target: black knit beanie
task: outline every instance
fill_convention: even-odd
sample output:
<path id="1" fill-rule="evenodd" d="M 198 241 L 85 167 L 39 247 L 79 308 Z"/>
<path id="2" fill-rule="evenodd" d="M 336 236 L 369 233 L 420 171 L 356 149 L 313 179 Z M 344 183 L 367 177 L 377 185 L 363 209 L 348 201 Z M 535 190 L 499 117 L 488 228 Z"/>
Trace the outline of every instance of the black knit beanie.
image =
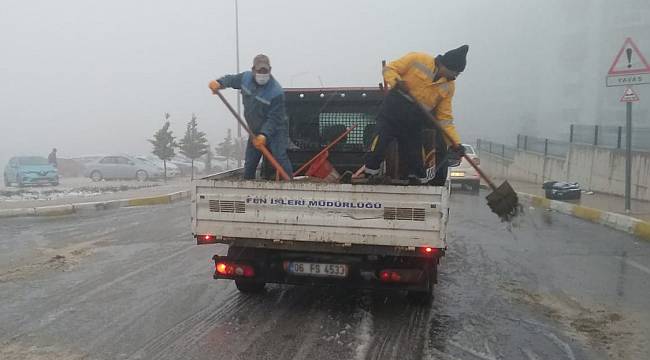
<path id="1" fill-rule="evenodd" d="M 442 55 L 438 57 L 440 61 L 444 66 L 450 70 L 458 72 L 464 71 L 466 64 L 466 57 L 469 47 L 468 45 L 463 45 L 458 48 L 451 50 Z"/>

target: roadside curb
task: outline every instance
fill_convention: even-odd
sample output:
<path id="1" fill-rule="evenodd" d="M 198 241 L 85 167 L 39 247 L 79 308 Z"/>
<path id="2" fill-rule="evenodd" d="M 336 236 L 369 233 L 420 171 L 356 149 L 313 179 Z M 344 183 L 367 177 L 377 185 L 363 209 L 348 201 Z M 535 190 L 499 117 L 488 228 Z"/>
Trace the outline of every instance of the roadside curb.
<path id="1" fill-rule="evenodd" d="M 190 191 L 186 190 L 163 195 L 138 198 L 92 202 L 69 204 L 38 207 L 0 210 L 0 218 L 36 216 L 58 216 L 97 211 L 121 208 L 122 207 L 148 206 L 168 204 L 183 200 L 190 198 Z"/>
<path id="2" fill-rule="evenodd" d="M 646 241 L 650 241 L 650 222 L 645 221 L 621 214 L 605 211 L 598 209 L 568 203 L 560 201 L 547 199 L 543 197 L 526 193 L 517 192 L 520 201 L 535 207 L 554 210 L 561 213 L 599 224 L 634 235 Z"/>

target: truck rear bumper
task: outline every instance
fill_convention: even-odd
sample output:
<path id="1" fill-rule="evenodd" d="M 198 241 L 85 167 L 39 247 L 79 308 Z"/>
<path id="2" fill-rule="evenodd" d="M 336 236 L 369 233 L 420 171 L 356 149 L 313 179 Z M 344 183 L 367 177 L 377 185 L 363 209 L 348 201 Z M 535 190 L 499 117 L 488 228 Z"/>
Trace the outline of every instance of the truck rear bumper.
<path id="1" fill-rule="evenodd" d="M 251 266 L 254 270 L 254 276 L 233 275 L 225 275 L 216 270 L 213 275 L 214 279 L 228 279 L 254 283 L 273 283 L 318 286 L 332 286 L 363 289 L 394 290 L 427 291 L 436 283 L 436 268 L 443 251 L 438 251 L 430 256 L 413 256 L 337 255 L 317 253 L 280 251 L 265 249 L 243 248 L 230 248 L 228 256 L 214 256 L 215 270 L 219 263 L 240 264 L 244 266 Z M 302 275 L 293 274 L 286 268 L 289 262 L 297 262 L 345 265 L 347 269 L 345 277 Z"/>

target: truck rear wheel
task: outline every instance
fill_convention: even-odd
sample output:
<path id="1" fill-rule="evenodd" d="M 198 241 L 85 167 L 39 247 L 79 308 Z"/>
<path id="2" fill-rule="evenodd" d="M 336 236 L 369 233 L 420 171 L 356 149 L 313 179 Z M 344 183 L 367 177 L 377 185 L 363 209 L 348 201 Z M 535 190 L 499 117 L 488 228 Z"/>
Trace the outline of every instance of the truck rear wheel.
<path id="1" fill-rule="evenodd" d="M 425 306 L 426 305 L 430 305 L 434 297 L 433 292 L 433 285 L 431 279 L 428 285 L 428 289 L 424 291 L 409 291 L 407 295 L 408 298 L 412 303 Z"/>
<path id="2" fill-rule="evenodd" d="M 235 280 L 235 284 L 238 290 L 243 293 L 259 293 L 263 291 L 265 287 L 265 283 L 261 282 L 254 282 L 238 280 Z"/>
<path id="3" fill-rule="evenodd" d="M 259 259 L 260 254 L 258 249 L 233 246 L 229 246 L 227 254 L 229 258 L 236 259 L 243 261 L 247 261 L 254 262 Z M 259 293 L 264 291 L 265 283 L 254 279 L 235 279 L 235 284 L 238 290 L 243 293 Z"/>
<path id="4" fill-rule="evenodd" d="M 426 282 L 425 289 L 421 290 L 416 290 L 408 291 L 407 298 L 412 302 L 416 304 L 426 306 L 430 305 L 434 297 L 433 291 L 437 273 L 435 265 L 428 270 L 428 276 Z"/>

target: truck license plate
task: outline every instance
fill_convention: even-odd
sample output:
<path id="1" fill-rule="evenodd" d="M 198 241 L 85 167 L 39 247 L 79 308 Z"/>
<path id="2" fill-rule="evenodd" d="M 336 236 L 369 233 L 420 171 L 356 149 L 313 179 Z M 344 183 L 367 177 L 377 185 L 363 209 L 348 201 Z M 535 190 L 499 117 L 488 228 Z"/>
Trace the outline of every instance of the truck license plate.
<path id="1" fill-rule="evenodd" d="M 328 277 L 346 277 L 348 272 L 348 266 L 344 264 L 311 263 L 309 262 L 289 262 L 287 268 L 287 272 L 296 275 L 298 275 Z"/>

